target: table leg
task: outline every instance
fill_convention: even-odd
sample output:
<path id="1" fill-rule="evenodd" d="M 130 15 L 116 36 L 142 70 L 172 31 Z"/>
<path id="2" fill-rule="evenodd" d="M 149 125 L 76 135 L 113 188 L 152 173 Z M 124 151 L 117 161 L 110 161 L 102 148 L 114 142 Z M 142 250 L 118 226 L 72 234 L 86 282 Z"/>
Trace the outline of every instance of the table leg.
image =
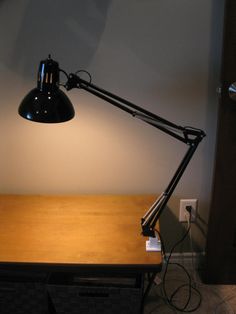
<path id="1" fill-rule="evenodd" d="M 143 294 L 141 305 L 141 314 L 144 312 L 144 306 L 146 298 L 147 297 L 152 286 L 155 278 L 157 274 L 156 272 L 154 273 L 150 274 L 152 275 L 148 274 L 149 275 L 151 276 L 148 276 L 148 284 Z"/>

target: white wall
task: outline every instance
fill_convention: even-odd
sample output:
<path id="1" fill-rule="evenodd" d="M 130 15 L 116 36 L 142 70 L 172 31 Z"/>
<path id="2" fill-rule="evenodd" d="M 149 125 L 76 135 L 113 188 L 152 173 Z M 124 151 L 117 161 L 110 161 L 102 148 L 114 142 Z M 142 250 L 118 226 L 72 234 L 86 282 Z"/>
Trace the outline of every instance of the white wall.
<path id="1" fill-rule="evenodd" d="M 1 172 L 0 193 L 6 193 L 55 194 L 108 193 L 159 193 L 164 189 L 185 152 L 186 146 L 142 122 L 137 120 L 83 91 L 75 90 L 68 93 L 76 108 L 76 119 L 62 125 L 44 125 L 28 122 L 17 115 L 18 105 L 25 94 L 34 86 L 39 61 L 46 58 L 49 52 L 60 63 L 60 67 L 69 72 L 84 68 L 92 73 L 94 83 L 178 124 L 196 126 L 206 131 L 207 137 L 199 148 L 174 194 L 169 206 L 169 217 L 163 227 L 171 238 L 175 238 L 175 231 L 168 233 L 174 226 L 169 227 L 170 218 L 176 222 L 179 198 L 199 198 L 199 212 L 203 220 L 207 220 L 209 208 L 212 176 L 216 127 L 217 103 L 215 92 L 218 83 L 219 65 L 219 55 L 221 44 L 222 7 L 212 0 L 87 0 L 53 1 L 39 0 L 1 0 L 0 5 L 0 36 L 1 40 L 0 57 L 0 84 L 1 88 L 0 111 Z M 204 246 L 204 237 L 205 227 L 204 223 L 194 230 L 195 243 L 201 250 Z M 181 230 L 177 222 L 174 230 Z"/>

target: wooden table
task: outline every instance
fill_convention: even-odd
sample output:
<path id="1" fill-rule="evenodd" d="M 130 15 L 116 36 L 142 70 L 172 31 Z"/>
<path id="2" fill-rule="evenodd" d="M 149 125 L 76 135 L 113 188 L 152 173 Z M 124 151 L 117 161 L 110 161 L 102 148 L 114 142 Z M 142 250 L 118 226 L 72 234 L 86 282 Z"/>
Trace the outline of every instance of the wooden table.
<path id="1" fill-rule="evenodd" d="M 135 298 L 138 290 L 141 298 L 133 300 L 132 308 L 137 307 L 137 312 L 143 312 L 143 302 L 151 286 L 157 272 L 161 270 L 161 252 L 146 252 L 145 242 L 147 238 L 141 235 L 140 219 L 149 208 L 156 198 L 151 195 L 119 196 L 109 195 L 50 196 L 0 195 L 0 284 L 4 286 L 4 278 L 10 274 L 10 281 L 14 283 L 27 272 L 27 276 L 37 279 L 34 272 L 42 274 L 43 287 L 39 286 L 42 292 L 41 299 L 38 304 L 47 307 L 50 313 L 56 313 L 55 308 L 52 291 L 54 283 L 63 278 L 63 284 L 67 283 L 69 278 L 77 276 L 91 278 L 98 277 L 99 282 L 107 277 L 126 278 L 135 278 L 134 288 L 136 292 L 131 289 L 126 301 L 120 302 L 112 299 L 103 304 L 106 308 L 113 304 L 118 312 L 123 311 L 118 308 L 125 302 L 131 306 L 132 294 Z M 18 286 L 18 291 L 24 291 L 23 295 L 19 292 L 16 298 L 16 306 L 14 310 L 10 309 L 10 313 L 19 310 L 19 300 L 22 300 L 22 307 L 26 306 L 25 295 L 28 291 L 22 283 Z M 84 299 L 78 301 L 79 291 L 73 291 L 74 300 L 69 304 L 68 298 L 60 304 L 67 306 L 73 304 L 78 308 Z M 32 314 L 36 311 L 35 303 L 38 298 L 38 292 L 34 289 L 29 294 L 28 303 L 33 302 Z M 10 294 L 8 302 L 4 303 L 1 308 L 4 309 L 9 306 L 14 306 L 15 300 Z M 143 286 L 144 276 L 148 272 L 149 284 L 144 292 Z M 61 296 L 65 297 L 67 290 L 63 291 Z M 111 292 L 113 282 L 107 290 Z M 47 295 L 47 302 L 44 296 L 44 290 Z M 43 278 L 54 278 L 52 281 Z"/>
<path id="2" fill-rule="evenodd" d="M 98 195 L 66 196 L 34 196 L 12 195 L 0 195 L 0 264 L 18 264 L 49 266 L 60 266 L 64 268 L 71 266 L 78 267 L 103 267 L 143 269 L 145 271 L 159 271 L 161 264 L 161 254 L 156 252 L 145 252 L 145 245 L 146 238 L 141 235 L 140 219 L 155 200 L 155 196 L 141 195 L 130 196 Z"/>

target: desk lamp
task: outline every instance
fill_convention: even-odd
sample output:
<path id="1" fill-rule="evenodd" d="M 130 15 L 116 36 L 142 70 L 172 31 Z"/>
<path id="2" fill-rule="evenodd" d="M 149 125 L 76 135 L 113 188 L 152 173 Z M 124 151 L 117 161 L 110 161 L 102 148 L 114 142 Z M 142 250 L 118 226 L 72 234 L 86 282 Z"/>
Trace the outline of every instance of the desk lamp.
<path id="1" fill-rule="evenodd" d="M 63 70 L 59 68 L 59 64 L 49 56 L 47 59 L 40 62 L 38 73 L 37 87 L 30 91 L 21 102 L 18 112 L 22 117 L 32 121 L 46 123 L 58 123 L 67 121 L 73 118 L 75 113 L 72 105 L 68 97 L 60 90 L 59 86 L 65 87 L 67 91 L 75 88 L 84 90 L 106 101 L 112 105 L 164 132 L 189 146 L 186 153 L 166 189 L 157 199 L 141 219 L 142 234 L 149 237 L 149 241 L 146 241 L 146 249 L 149 251 L 159 250 L 159 243 L 155 228 L 157 222 L 167 203 L 178 183 L 192 157 L 205 134 L 202 130 L 188 126 L 179 126 L 133 103 L 99 87 L 91 83 L 91 75 L 86 71 L 80 71 L 68 74 Z M 60 84 L 60 72 L 64 73 L 67 79 L 66 84 Z M 78 75 L 82 72 L 88 73 L 89 81 L 83 79 Z"/>

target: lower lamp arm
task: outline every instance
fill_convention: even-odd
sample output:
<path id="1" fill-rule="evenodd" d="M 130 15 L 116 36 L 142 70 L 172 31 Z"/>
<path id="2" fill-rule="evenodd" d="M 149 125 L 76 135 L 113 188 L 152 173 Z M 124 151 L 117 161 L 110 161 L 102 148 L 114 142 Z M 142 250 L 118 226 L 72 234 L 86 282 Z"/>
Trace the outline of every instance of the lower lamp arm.
<path id="1" fill-rule="evenodd" d="M 142 233 L 144 236 L 155 237 L 155 228 L 157 221 L 160 217 L 176 187 L 183 174 L 191 159 L 198 146 L 199 142 L 198 143 L 197 141 L 195 145 L 192 144 L 187 151 L 184 157 L 174 175 L 166 189 L 154 203 L 147 212 L 142 218 L 141 221 Z"/>

